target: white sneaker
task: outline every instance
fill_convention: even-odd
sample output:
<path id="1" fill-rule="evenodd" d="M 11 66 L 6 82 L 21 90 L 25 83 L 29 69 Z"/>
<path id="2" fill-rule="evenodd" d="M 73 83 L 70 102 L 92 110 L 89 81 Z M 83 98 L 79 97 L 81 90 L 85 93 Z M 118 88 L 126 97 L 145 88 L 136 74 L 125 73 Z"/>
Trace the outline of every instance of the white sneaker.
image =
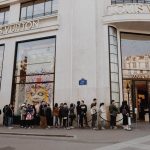
<path id="1" fill-rule="evenodd" d="M 8 129 L 13 129 L 13 127 L 8 127 Z"/>
<path id="2" fill-rule="evenodd" d="M 103 130 L 105 130 L 105 128 L 103 127 L 100 128 Z"/>

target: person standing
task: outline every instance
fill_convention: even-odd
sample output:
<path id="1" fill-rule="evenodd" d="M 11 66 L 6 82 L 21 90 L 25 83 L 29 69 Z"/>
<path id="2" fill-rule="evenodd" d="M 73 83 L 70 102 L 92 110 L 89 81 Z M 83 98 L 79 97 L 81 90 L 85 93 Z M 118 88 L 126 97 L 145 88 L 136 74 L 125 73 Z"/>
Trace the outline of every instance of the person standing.
<path id="1" fill-rule="evenodd" d="M 40 127 L 43 128 L 47 128 L 47 123 L 46 116 L 46 112 L 47 106 L 45 102 L 43 100 L 42 102 L 39 109 L 40 121 Z"/>
<path id="2" fill-rule="evenodd" d="M 53 125 L 57 128 L 59 124 L 58 122 L 59 116 L 59 110 L 58 103 L 55 103 L 53 110 L 53 118 L 54 122 Z"/>
<path id="3" fill-rule="evenodd" d="M 101 119 L 101 128 L 102 130 L 105 129 L 106 123 L 105 119 L 106 121 L 106 109 L 104 103 L 100 103 L 100 108 L 99 108 Z"/>
<path id="4" fill-rule="evenodd" d="M 81 114 L 80 101 L 77 101 L 76 111 L 77 113 L 77 122 L 79 128 L 81 125 L 80 116 Z"/>
<path id="5" fill-rule="evenodd" d="M 63 122 L 63 127 L 66 128 L 68 127 L 68 115 L 69 111 L 68 108 L 67 103 L 64 103 L 63 110 L 62 109 Z"/>
<path id="6" fill-rule="evenodd" d="M 112 129 L 116 129 L 117 128 L 116 125 L 116 118 L 119 111 L 118 110 L 118 109 L 115 104 L 115 100 L 111 100 L 111 103 L 109 107 L 110 117 L 110 128 Z"/>
<path id="7" fill-rule="evenodd" d="M 7 123 L 8 127 L 9 128 L 14 128 L 12 127 L 13 121 L 13 109 L 11 104 L 9 104 L 7 108 L 5 114 L 6 112 L 5 116 L 6 114 L 7 121 L 8 125 Z"/>
<path id="8" fill-rule="evenodd" d="M 46 118 L 48 127 L 49 129 L 52 123 L 51 122 L 51 120 L 52 114 L 50 104 L 47 104 L 46 114 Z"/>
<path id="9" fill-rule="evenodd" d="M 96 129 L 96 124 L 97 116 L 97 112 L 96 103 L 92 103 L 91 106 L 91 112 L 92 120 L 92 124 L 91 125 L 92 129 Z"/>
<path id="10" fill-rule="evenodd" d="M 73 122 L 75 118 L 75 114 L 74 111 L 75 107 L 73 103 L 70 104 L 69 112 L 69 116 L 70 120 L 69 124 L 71 128 L 75 128 L 73 126 Z"/>
<path id="11" fill-rule="evenodd" d="M 130 110 L 128 104 L 127 106 L 127 101 L 123 101 L 121 106 L 120 109 L 121 114 L 122 112 L 123 120 L 123 128 L 126 130 L 128 130 L 128 118 L 130 111 L 129 113 Z"/>
<path id="12" fill-rule="evenodd" d="M 21 114 L 20 123 L 20 127 L 22 128 L 26 127 L 26 103 L 23 103 L 20 107 L 20 116 Z"/>
<path id="13" fill-rule="evenodd" d="M 83 127 L 83 121 L 86 121 L 85 122 L 86 126 L 88 126 L 87 119 L 87 113 L 86 115 L 87 111 L 87 106 L 85 105 L 83 100 L 82 99 L 80 106 L 80 112 L 81 110 L 80 117 L 80 121 L 82 129 Z M 83 119 L 84 119 L 84 120 L 83 120 Z"/>
<path id="14" fill-rule="evenodd" d="M 63 117 L 62 113 L 64 104 L 62 103 L 60 103 L 59 110 L 59 122 L 61 128 L 62 126 Z"/>

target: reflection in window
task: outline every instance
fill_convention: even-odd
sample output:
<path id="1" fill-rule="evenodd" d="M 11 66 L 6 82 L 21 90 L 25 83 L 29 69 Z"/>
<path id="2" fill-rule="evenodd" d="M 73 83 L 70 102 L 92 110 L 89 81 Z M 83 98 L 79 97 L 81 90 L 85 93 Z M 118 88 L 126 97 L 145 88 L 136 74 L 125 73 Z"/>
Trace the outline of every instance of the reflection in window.
<path id="1" fill-rule="evenodd" d="M 9 11 L 9 7 L 5 8 L 0 8 L 0 25 L 7 24 L 8 23 Z"/>
<path id="2" fill-rule="evenodd" d="M 33 16 L 35 17 L 39 16 L 43 16 L 44 14 L 44 4 L 45 0 L 36 0 L 34 3 L 34 9 Z"/>
<path id="3" fill-rule="evenodd" d="M 58 10 L 58 0 L 34 0 L 36 1 L 32 1 L 24 3 L 21 4 L 21 11 L 20 20 L 23 20 L 37 17 L 46 15 L 56 13 Z"/>
<path id="4" fill-rule="evenodd" d="M 111 95 L 111 99 L 114 99 L 119 105 L 120 100 L 120 96 L 119 81 L 119 73 L 118 64 L 119 66 L 118 61 L 118 50 L 117 35 L 117 30 L 113 27 L 109 27 L 109 51 L 110 61 L 109 59 L 110 63 L 110 79 Z"/>
<path id="5" fill-rule="evenodd" d="M 0 83 L 1 85 L 2 73 L 3 64 L 4 50 L 4 45 L 0 45 Z"/>
<path id="6" fill-rule="evenodd" d="M 17 45 L 17 50 L 16 63 L 14 79 L 13 83 L 14 89 L 12 92 L 12 103 L 14 103 L 16 111 L 17 114 L 18 108 L 22 103 L 26 102 L 32 104 L 45 100 L 43 101 L 53 104 L 54 92 L 54 80 L 55 70 L 54 72 L 55 64 L 55 37 L 51 37 L 51 38 L 44 39 L 31 41 L 27 42 L 19 42 Z"/>

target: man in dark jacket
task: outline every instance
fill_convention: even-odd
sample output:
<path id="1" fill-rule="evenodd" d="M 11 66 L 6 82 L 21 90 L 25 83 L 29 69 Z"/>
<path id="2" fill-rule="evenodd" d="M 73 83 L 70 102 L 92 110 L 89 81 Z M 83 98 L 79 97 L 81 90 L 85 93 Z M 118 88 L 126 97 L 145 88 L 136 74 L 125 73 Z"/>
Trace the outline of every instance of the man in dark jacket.
<path id="1" fill-rule="evenodd" d="M 66 128 L 67 128 L 68 124 L 68 116 L 69 110 L 67 104 L 68 103 L 64 103 L 64 105 L 62 111 L 63 123 L 63 127 Z"/>
<path id="2" fill-rule="evenodd" d="M 77 104 L 76 109 L 77 115 L 78 127 L 80 127 L 81 123 L 80 119 L 81 111 L 80 105 L 80 101 L 77 101 Z"/>
<path id="3" fill-rule="evenodd" d="M 86 126 L 88 126 L 87 119 L 87 113 L 86 115 L 87 111 L 87 106 L 85 105 L 83 100 L 82 99 L 80 106 L 80 121 L 82 129 L 83 127 L 83 118 L 85 121 Z"/>
<path id="4" fill-rule="evenodd" d="M 116 125 L 116 118 L 119 111 L 118 110 L 118 109 L 115 104 L 115 100 L 111 100 L 111 103 L 109 107 L 110 117 L 110 128 L 113 129 L 117 128 Z"/>

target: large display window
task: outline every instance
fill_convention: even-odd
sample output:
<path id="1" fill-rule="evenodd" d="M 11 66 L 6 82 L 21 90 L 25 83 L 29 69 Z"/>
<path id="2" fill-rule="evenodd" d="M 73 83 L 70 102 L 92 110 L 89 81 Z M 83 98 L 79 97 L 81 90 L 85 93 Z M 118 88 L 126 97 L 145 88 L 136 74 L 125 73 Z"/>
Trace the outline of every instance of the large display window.
<path id="1" fill-rule="evenodd" d="M 121 33 L 121 44 L 122 60 L 122 64 L 123 84 L 123 90 L 124 100 L 127 100 L 132 112 L 134 118 L 136 115 L 136 119 L 143 120 L 145 119 L 145 116 L 148 111 L 149 113 L 150 105 L 150 55 L 150 35 L 137 34 L 127 33 Z"/>
<path id="2" fill-rule="evenodd" d="M 115 101 L 119 106 L 120 104 L 120 96 L 119 79 L 119 68 L 118 51 L 118 47 L 117 36 L 117 32 L 116 28 L 109 26 L 108 30 L 109 38 L 109 55 L 110 71 L 110 90 L 111 100 L 115 100 Z"/>
<path id="3" fill-rule="evenodd" d="M 45 101 L 50 104 L 53 105 L 54 94 L 55 72 L 55 56 L 56 38 L 54 37 L 49 37 L 51 38 L 40 39 L 31 41 L 19 42 L 17 43 L 16 52 L 16 57 L 13 82 L 12 95 L 12 100 L 11 100 L 15 107 L 15 113 L 19 113 L 18 109 L 21 104 L 25 102 L 31 104 L 40 103 L 38 102 Z"/>

